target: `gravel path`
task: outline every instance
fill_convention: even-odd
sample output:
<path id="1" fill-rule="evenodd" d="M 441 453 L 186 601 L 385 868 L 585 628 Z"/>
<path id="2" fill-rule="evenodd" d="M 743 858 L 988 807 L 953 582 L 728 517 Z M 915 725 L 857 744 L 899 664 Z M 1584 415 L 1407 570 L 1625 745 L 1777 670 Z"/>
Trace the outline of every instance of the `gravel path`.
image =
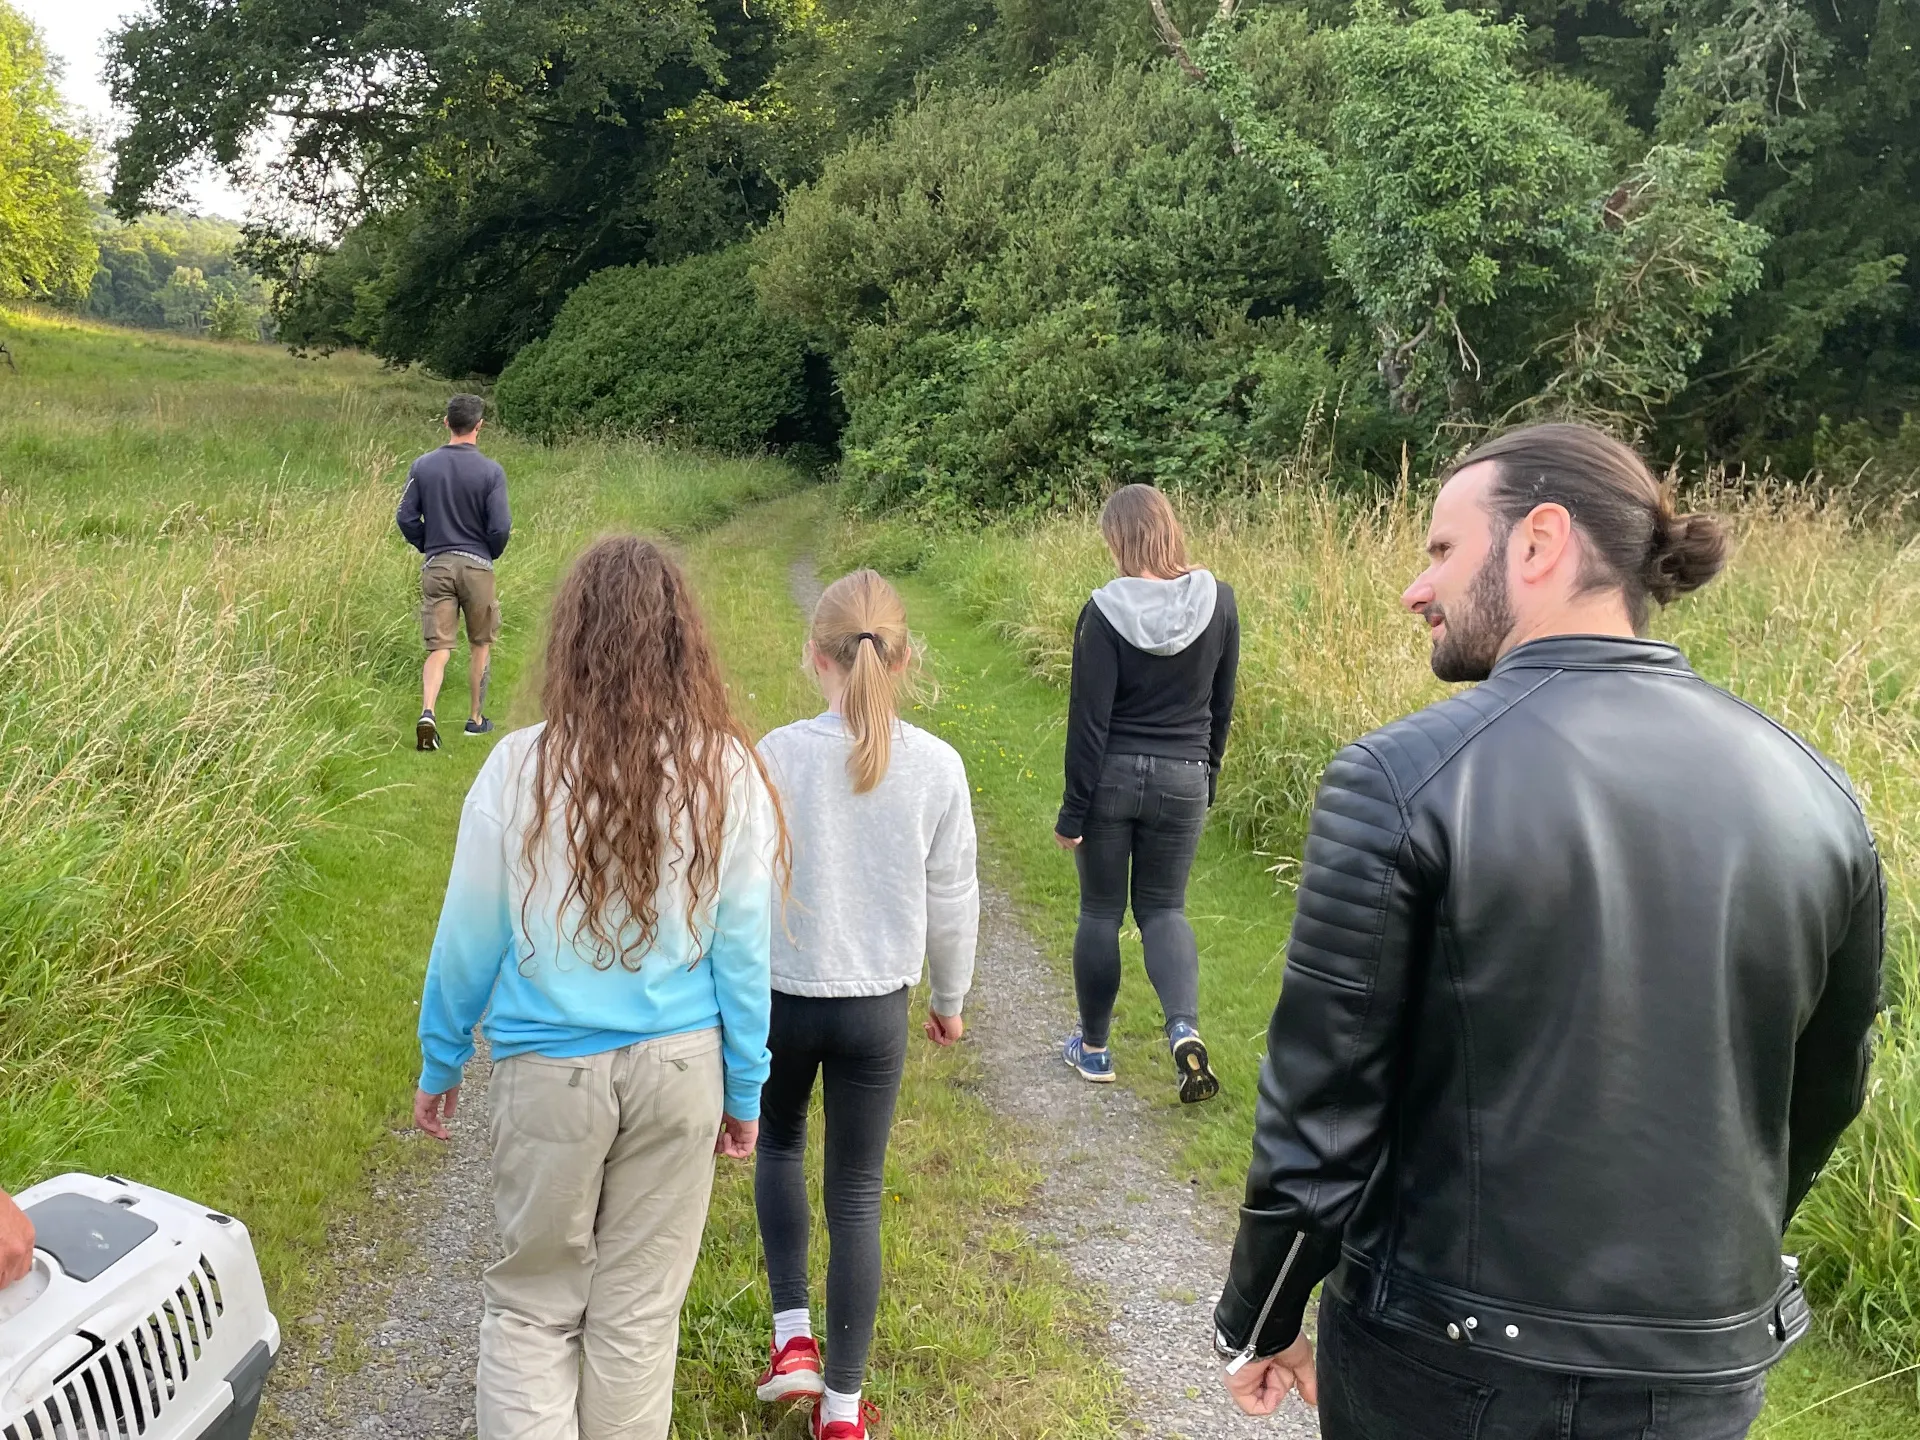
<path id="1" fill-rule="evenodd" d="M 1006 897 L 989 889 L 983 895 L 982 934 L 968 1033 L 989 1056 L 987 1094 L 995 1109 L 1022 1123 L 1044 1181 L 1026 1220 L 1031 1234 L 1056 1250 L 1080 1279 L 1102 1289 L 1109 1303 L 1111 1355 L 1135 1396 L 1134 1423 L 1147 1436 L 1196 1440 L 1306 1440 L 1319 1434 L 1314 1412 L 1295 1396 L 1271 1419 L 1255 1420 L 1238 1412 L 1225 1395 L 1211 1351 L 1211 1312 L 1226 1270 L 1236 1217 L 1216 1197 L 1175 1179 L 1167 1165 L 1169 1139 L 1144 1102 L 1127 1085 L 1089 1085 L 1065 1065 L 1058 1049 L 1074 1015 L 1071 998 L 1046 957 L 1021 928 Z M 1172 1088 L 1176 1075 L 1169 1060 L 1162 1080 Z"/>
<path id="2" fill-rule="evenodd" d="M 405 1175 L 373 1192 L 379 1223 L 403 1237 L 410 1247 L 401 1268 L 383 1281 L 374 1280 L 377 1246 L 348 1227 L 335 1244 L 364 1263 L 360 1281 L 326 1298 L 318 1312 L 301 1318 L 324 1337 L 317 1347 L 277 1366 L 269 1383 L 269 1413 L 260 1428 L 263 1436 L 322 1437 L 378 1437 L 382 1440 L 458 1440 L 475 1435 L 474 1375 L 481 1308 L 480 1275 L 494 1253 L 486 1094 L 491 1067 L 483 1039 L 467 1073 L 443 1163 Z"/>
<path id="3" fill-rule="evenodd" d="M 1313 1413 L 1294 1398 L 1270 1421 L 1244 1418 L 1227 1402 L 1210 1349 L 1211 1306 L 1226 1268 L 1234 1221 L 1230 1207 L 1173 1177 L 1167 1165 L 1168 1138 L 1143 1101 L 1124 1085 L 1089 1086 L 1063 1065 L 1057 1048 L 1073 1017 L 1072 999 L 1048 960 L 1021 927 L 1006 897 L 990 889 L 984 893 L 981 941 L 968 1035 L 988 1059 L 986 1093 L 993 1106 L 1018 1124 L 1044 1182 L 1027 1217 L 1028 1229 L 1110 1305 L 1109 1352 L 1134 1394 L 1136 1432 L 1160 1440 L 1308 1440 L 1318 1435 Z M 445 1162 L 378 1187 L 374 1197 L 383 1233 L 403 1234 L 412 1249 L 399 1269 L 376 1281 L 378 1238 L 348 1225 L 337 1242 L 365 1274 L 300 1322 L 323 1337 L 315 1348 L 284 1360 L 273 1375 L 262 1436 L 377 1437 L 381 1440 L 462 1440 L 475 1434 L 473 1388 L 481 1272 L 493 1254 L 486 1096 L 489 1067 L 483 1050 L 469 1072 Z M 809 610 L 820 589 L 810 559 L 794 563 L 789 584 L 797 604 Z"/>

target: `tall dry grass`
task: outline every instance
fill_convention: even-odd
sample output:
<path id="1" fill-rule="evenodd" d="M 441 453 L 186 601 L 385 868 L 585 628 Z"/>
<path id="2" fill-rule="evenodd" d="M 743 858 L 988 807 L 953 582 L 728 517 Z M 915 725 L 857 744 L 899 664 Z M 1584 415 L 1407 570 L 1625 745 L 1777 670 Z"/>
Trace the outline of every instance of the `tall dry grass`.
<path id="1" fill-rule="evenodd" d="M 371 442 L 348 400 L 326 451 L 344 463 L 323 488 L 275 477 L 202 474 L 105 508 L 70 486 L 0 490 L 0 1106 L 10 1163 L 27 1169 L 43 1148 L 65 1144 L 115 1089 L 192 1024 L 190 1000 L 215 997 L 258 933 L 290 856 L 328 810 L 329 766 L 366 742 L 364 692 L 372 679 L 412 665 L 408 562 L 389 545 L 395 448 Z M 57 415 L 24 440 L 30 453 L 82 425 Z"/>
<path id="2" fill-rule="evenodd" d="M 435 422 L 447 388 L 349 355 L 308 363 L 256 346 L 222 346 L 119 331 L 15 311 L 3 314 L 21 369 L 0 383 L 0 1177 L 37 1173 L 67 1151 L 125 1082 L 165 1052 L 222 1023 L 305 837 L 359 790 L 365 757 L 409 738 L 419 669 L 417 557 L 396 535 L 392 518 L 408 459 L 445 438 Z M 486 446 L 508 469 L 517 525 L 501 578 L 510 646 L 525 654 L 546 585 L 566 556 L 602 525 L 688 532 L 794 483 L 779 465 L 679 456 L 650 446 L 607 442 L 547 450 L 488 433 Z"/>
<path id="3" fill-rule="evenodd" d="M 1920 544 L 1891 526 L 1862 526 L 1841 502 L 1808 494 L 1739 497 L 1725 490 L 1718 497 L 1738 528 L 1736 557 L 1721 580 L 1656 617 L 1655 633 L 1680 645 L 1702 672 L 1798 731 L 1848 769 L 1870 814 L 1893 883 L 1887 1009 L 1868 1106 L 1796 1221 L 1792 1242 L 1806 1251 L 1809 1281 L 1826 1306 L 1883 1357 L 1920 1360 L 1920 1036 L 1910 1006 L 1920 994 L 1915 904 L 1920 903 L 1920 839 L 1910 823 L 1920 804 Z M 1243 630 L 1243 658 L 1234 735 L 1221 786 L 1218 814 L 1286 876 L 1293 869 L 1321 769 L 1340 745 L 1446 692 L 1428 672 L 1426 632 L 1399 609 L 1398 594 L 1422 565 L 1426 500 L 1407 491 L 1368 506 L 1305 484 L 1200 510 L 1189 517 L 1194 556 L 1236 587 Z M 1113 573 L 1089 514 L 931 544 L 908 531 L 871 530 L 840 545 L 894 563 L 915 560 L 1021 649 L 1037 672 L 1063 683 L 1070 664 L 1071 627 L 1089 591 Z"/>

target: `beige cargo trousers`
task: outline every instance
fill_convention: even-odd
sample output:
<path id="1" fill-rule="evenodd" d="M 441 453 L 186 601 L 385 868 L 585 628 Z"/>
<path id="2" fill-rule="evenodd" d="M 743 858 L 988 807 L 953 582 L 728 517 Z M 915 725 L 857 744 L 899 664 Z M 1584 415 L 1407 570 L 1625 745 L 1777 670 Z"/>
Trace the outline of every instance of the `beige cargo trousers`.
<path id="1" fill-rule="evenodd" d="M 679 1318 L 707 1217 L 724 1097 L 720 1031 L 711 1028 L 566 1061 L 525 1054 L 498 1062 L 489 1088 L 496 1225 L 503 1255 L 486 1271 L 477 1378 L 478 1440 L 666 1440 L 671 1416 Z"/>

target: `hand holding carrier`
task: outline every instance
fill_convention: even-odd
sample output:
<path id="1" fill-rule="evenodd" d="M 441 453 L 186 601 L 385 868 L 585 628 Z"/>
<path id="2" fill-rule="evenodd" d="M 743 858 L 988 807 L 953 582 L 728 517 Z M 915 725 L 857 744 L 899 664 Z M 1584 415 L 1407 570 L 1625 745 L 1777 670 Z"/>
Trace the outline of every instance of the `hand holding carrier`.
<path id="1" fill-rule="evenodd" d="M 14 1197 L 36 1228 L 36 1252 L 27 1277 L 0 1292 L 0 1440 L 245 1440 L 250 1435 L 265 1379 L 281 1343 L 247 1231 L 240 1222 L 173 1195 L 113 1177 L 69 1174 L 35 1186 Z"/>

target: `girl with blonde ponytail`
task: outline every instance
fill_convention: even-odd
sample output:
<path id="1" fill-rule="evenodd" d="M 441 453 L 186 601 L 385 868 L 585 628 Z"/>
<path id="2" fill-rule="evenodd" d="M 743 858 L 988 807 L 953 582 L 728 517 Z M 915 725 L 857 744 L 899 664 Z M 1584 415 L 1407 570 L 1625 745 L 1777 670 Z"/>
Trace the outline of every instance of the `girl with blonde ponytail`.
<path id="1" fill-rule="evenodd" d="M 961 1038 L 961 1008 L 971 981 L 978 922 L 974 829 L 965 766 L 950 745 L 899 718 L 898 703 L 913 652 L 900 595 L 877 573 L 863 569 L 828 586 L 816 606 L 802 663 L 824 692 L 826 713 L 769 733 L 759 747 L 784 803 L 792 841 L 792 881 L 784 933 L 776 927 L 772 955 L 771 1069 L 764 1087 L 754 1193 L 774 1304 L 771 1359 L 756 1388 L 763 1402 L 812 1399 L 811 1434 L 818 1440 L 865 1440 L 874 1409 L 860 1398 L 880 1290 L 882 1167 L 907 1050 L 909 997 L 925 966 L 932 971 L 926 1037 L 944 1046 Z M 823 1089 L 825 1132 L 824 1198 L 830 1246 L 825 1364 L 810 1325 L 807 1244 L 811 1224 L 804 1169 L 807 1118 L 816 1073 Z"/>

